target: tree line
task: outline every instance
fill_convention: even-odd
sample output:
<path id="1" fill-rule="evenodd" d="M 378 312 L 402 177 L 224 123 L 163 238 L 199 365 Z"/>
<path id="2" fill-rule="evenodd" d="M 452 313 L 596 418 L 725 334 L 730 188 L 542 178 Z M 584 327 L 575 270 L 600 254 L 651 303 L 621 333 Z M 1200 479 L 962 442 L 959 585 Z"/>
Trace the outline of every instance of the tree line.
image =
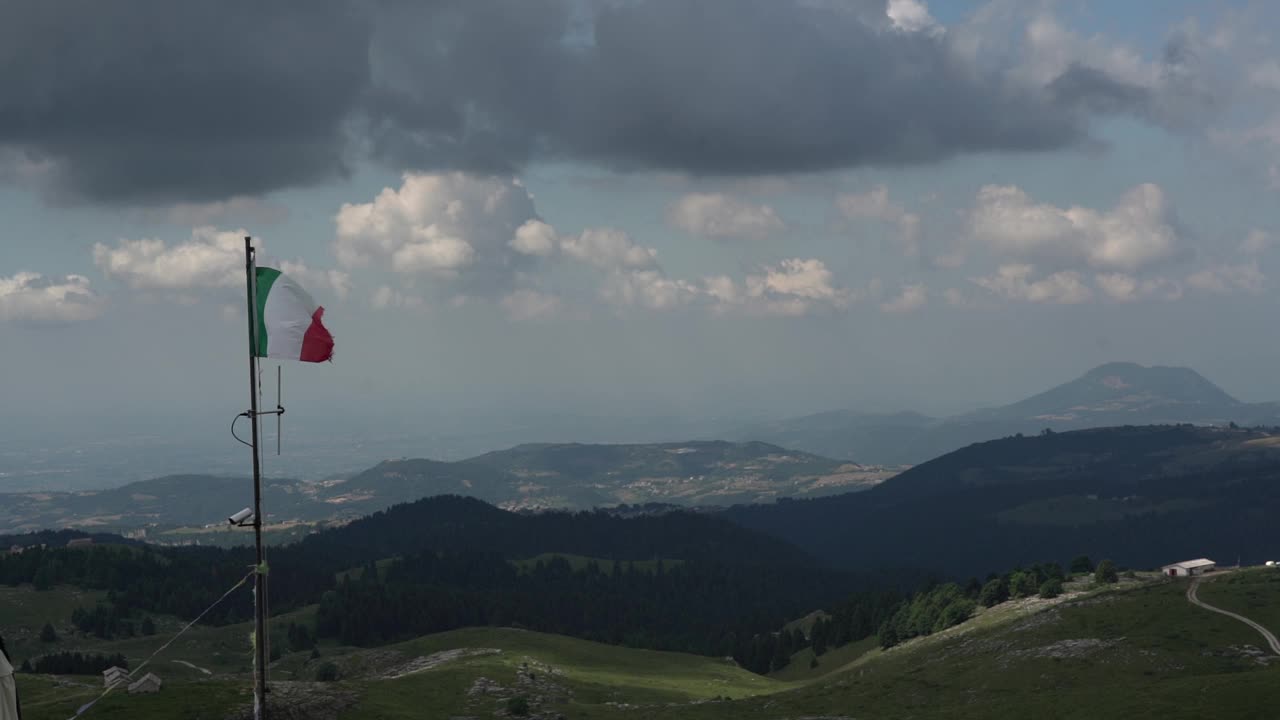
<path id="1" fill-rule="evenodd" d="M 107 655 L 99 654 L 84 654 L 77 652 L 59 652 L 38 657 L 35 661 L 25 660 L 18 671 L 27 673 L 64 675 L 92 675 L 99 674 L 114 666 L 128 670 L 128 662 L 122 654 Z"/>
<path id="2" fill-rule="evenodd" d="M 629 561 L 590 561 L 578 568 L 559 555 L 522 570 L 500 555 L 485 553 L 429 553 L 393 560 L 381 569 L 369 563 L 360 574 L 348 573 L 335 588 L 320 596 L 315 635 L 358 646 L 380 645 L 425 634 L 470 626 L 514 626 L 617 645 L 733 657 L 746 667 L 755 667 L 760 636 L 788 619 L 837 597 L 849 580 L 807 567 L 743 567 L 693 560 L 666 567 L 661 560 L 644 569 Z"/>
<path id="3" fill-rule="evenodd" d="M 1057 562 L 1045 562 L 1017 568 L 1001 574 L 992 573 L 983 581 L 972 577 L 965 584 L 932 582 L 911 595 L 892 589 L 856 592 L 825 611 L 814 620 L 807 635 L 798 627 L 755 636 L 734 656 L 744 668 L 760 674 L 778 671 L 789 664 L 795 652 L 808 648 L 813 651 L 815 665 L 820 655 L 848 644 L 874 637 L 882 648 L 890 648 L 912 638 L 936 633 L 959 624 L 970 618 L 979 606 L 990 608 L 1006 601 L 1034 597 L 1053 598 L 1061 594 L 1068 574 L 1088 576 L 1097 584 L 1116 583 L 1120 574 L 1112 560 L 1103 560 L 1095 566 L 1087 556 L 1081 555 L 1071 560 L 1066 571 Z"/>

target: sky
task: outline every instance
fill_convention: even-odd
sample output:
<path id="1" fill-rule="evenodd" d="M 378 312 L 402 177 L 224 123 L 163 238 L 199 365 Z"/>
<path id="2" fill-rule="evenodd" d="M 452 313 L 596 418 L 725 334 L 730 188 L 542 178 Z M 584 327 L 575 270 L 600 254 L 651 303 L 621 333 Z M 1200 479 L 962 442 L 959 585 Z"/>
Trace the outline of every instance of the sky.
<path id="1" fill-rule="evenodd" d="M 0 2 L 0 403 L 6 435 L 72 433 L 85 437 L 180 426 L 224 440 L 226 421 L 248 403 L 242 237 L 249 235 L 322 303 L 338 349 L 331 365 L 285 365 L 291 419 L 340 427 L 352 443 L 390 432 L 476 434 L 516 422 L 533 441 L 571 433 L 563 418 L 672 419 L 671 429 L 840 408 L 944 414 L 1015 401 L 1112 360 L 1191 366 L 1245 401 L 1279 400 L 1280 334 L 1274 332 L 1280 231 L 1280 8 L 1269 2 L 924 2 L 920 0 L 485 0 L 173 3 Z"/>

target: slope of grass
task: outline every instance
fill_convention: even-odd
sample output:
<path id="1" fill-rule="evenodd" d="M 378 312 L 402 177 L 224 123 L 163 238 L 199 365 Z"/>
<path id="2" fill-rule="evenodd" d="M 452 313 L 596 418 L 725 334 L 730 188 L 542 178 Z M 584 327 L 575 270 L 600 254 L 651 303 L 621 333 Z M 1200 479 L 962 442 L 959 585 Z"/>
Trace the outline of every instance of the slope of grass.
<path id="1" fill-rule="evenodd" d="M 105 598 L 105 593 L 66 586 L 62 586 L 43 592 L 37 592 L 30 585 L 15 587 L 0 586 L 0 629 L 12 654 L 20 658 L 44 652 L 51 647 L 58 648 L 41 643 L 38 638 L 41 628 L 47 623 L 52 624 L 59 636 L 71 630 L 70 616 L 77 607 L 92 609 L 100 599 Z"/>
<path id="2" fill-rule="evenodd" d="M 853 662 L 852 666 L 791 691 L 775 694 L 763 703 L 750 700 L 630 711 L 626 718 L 779 718 L 809 716 L 848 716 L 886 718 L 973 718 L 1043 716 L 1059 718 L 1159 717 L 1164 718 L 1269 717 L 1262 709 L 1280 702 L 1280 667 L 1269 667 L 1238 651 L 1243 644 L 1256 644 L 1256 633 L 1238 622 L 1188 605 L 1180 583 L 1160 583 L 1128 591 L 1094 596 L 1029 615 L 1006 613 L 1000 622 L 994 613 L 964 626 Z M 582 717 L 603 718 L 624 717 L 610 711 Z"/>
<path id="3" fill-rule="evenodd" d="M 812 669 L 805 651 L 797 654 L 791 667 L 770 678 L 749 674 L 728 660 L 623 648 L 515 629 L 473 628 L 434 635 L 383 648 L 365 650 L 325 646 L 318 661 L 303 653 L 289 655 L 273 666 L 276 679 L 309 678 L 321 662 L 335 662 L 343 678 L 331 687 L 352 699 L 339 716 L 345 720 L 500 716 L 511 697 L 526 697 L 536 712 L 578 720 L 706 720 L 731 718 L 749 720 L 810 717 L 941 718 L 1039 717 L 1077 719 L 1136 717 L 1185 718 L 1264 718 L 1280 700 L 1280 666 L 1250 655 L 1243 646 L 1260 644 L 1256 632 L 1234 620 L 1186 603 L 1185 583 L 1158 581 L 1080 595 L 1063 602 L 1023 600 L 987 609 L 965 624 L 882 652 L 872 639 L 827 652 Z M 211 717 L 248 702 L 248 675 L 234 673 L 205 680 L 176 679 L 157 697 L 111 696 L 94 716 L 135 718 Z M 1280 605 L 1280 573 L 1247 572 L 1222 576 L 1202 589 L 1203 598 L 1266 619 L 1266 607 Z M 60 718 L 100 691 L 96 678 L 76 678 L 71 685 L 57 686 L 48 678 L 21 677 L 29 720 Z M 200 629 L 206 642 L 231 642 L 248 628 Z"/>
<path id="4" fill-rule="evenodd" d="M 794 653 L 789 664 L 779 671 L 770 673 L 769 677 L 786 682 L 810 681 L 846 669 L 852 663 L 877 650 L 879 646 L 878 640 L 875 636 L 855 642 L 849 643 L 818 656 L 818 666 L 810 667 L 815 654 L 810 647 Z"/>
<path id="5" fill-rule="evenodd" d="M 458 648 L 499 649 L 503 652 L 460 659 L 433 669 L 394 679 L 366 683 L 361 704 L 350 712 L 350 718 L 405 718 L 432 717 L 495 708 L 505 695 L 543 695 L 560 701 L 547 703 L 572 717 L 608 703 L 637 704 L 685 703 L 725 696 L 742 697 L 771 693 L 787 688 L 787 684 L 747 672 L 730 661 L 682 654 L 622 648 L 553 635 L 511 629 L 473 628 L 425 637 L 389 648 L 405 658 L 422 657 Z M 508 690 L 485 694 L 469 694 L 481 676 Z M 536 681 L 521 683 L 521 670 L 528 666 Z M 536 676 L 542 674 L 545 687 L 538 686 Z"/>
<path id="6" fill-rule="evenodd" d="M 1203 601 L 1217 607 L 1243 615 L 1262 625 L 1275 634 L 1280 631 L 1280 568 L 1263 568 L 1230 573 L 1215 577 L 1211 575 L 1203 581 L 1198 591 L 1198 597 Z M 1262 643 L 1261 638 L 1257 638 L 1257 643 Z"/>
<path id="7" fill-rule="evenodd" d="M 79 633 L 70 622 L 71 611 L 77 607 L 91 608 L 105 594 L 64 586 L 37 592 L 29 586 L 0 588 L 0 626 L 15 664 L 50 653 L 69 652 L 108 654 L 122 653 L 134 669 L 181 630 L 187 623 L 174 617 L 152 616 L 157 629 L 156 635 L 107 640 Z M 249 672 L 252 665 L 251 622 L 218 627 L 196 625 L 177 639 L 147 667 L 166 680 L 204 680 L 216 676 Z M 285 652 L 287 626 L 291 622 L 311 624 L 316 608 L 310 606 L 297 611 L 272 617 L 272 636 L 279 649 Z M 42 643 L 37 636 L 45 622 L 51 623 L 60 637 L 55 643 Z M 84 677 L 71 679 L 75 682 L 101 679 Z"/>
<path id="8" fill-rule="evenodd" d="M 198 720 L 225 720 L 237 706 L 249 704 L 252 691 L 246 677 L 246 681 L 228 680 L 167 682 L 161 692 L 153 695 L 131 695 L 118 689 L 114 690 L 85 713 L 86 720 L 156 720 L 167 719 Z M 76 678 L 71 681 L 54 679 L 42 676 L 19 675 L 17 679 L 24 720 L 64 720 L 73 716 L 79 707 L 99 696 L 104 689 L 100 678 Z"/>

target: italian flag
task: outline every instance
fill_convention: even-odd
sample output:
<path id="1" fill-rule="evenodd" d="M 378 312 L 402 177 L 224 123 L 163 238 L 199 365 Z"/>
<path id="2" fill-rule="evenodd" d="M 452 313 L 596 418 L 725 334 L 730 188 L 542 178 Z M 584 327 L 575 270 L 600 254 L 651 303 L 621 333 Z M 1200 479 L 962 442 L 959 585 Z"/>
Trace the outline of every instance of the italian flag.
<path id="1" fill-rule="evenodd" d="M 259 266 L 256 270 L 256 310 L 257 344 L 256 353 L 258 357 L 299 360 L 305 362 L 322 362 L 332 360 L 334 339 L 322 322 L 324 311 L 305 290 L 278 269 Z"/>

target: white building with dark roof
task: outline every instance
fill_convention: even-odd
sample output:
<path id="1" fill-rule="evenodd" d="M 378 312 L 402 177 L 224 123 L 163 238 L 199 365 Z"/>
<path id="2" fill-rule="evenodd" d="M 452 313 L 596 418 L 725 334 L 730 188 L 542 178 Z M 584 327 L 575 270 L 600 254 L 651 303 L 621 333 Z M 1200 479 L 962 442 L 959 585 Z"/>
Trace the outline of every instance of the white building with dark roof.
<path id="1" fill-rule="evenodd" d="M 162 682 L 160 678 L 152 673 L 148 673 L 144 676 L 127 687 L 130 694 L 150 694 L 159 692 L 162 686 Z"/>
<path id="2" fill-rule="evenodd" d="M 1216 563 L 1210 559 L 1204 558 L 1200 558 L 1166 565 L 1161 567 L 1161 573 L 1166 576 L 1173 577 L 1185 577 L 1201 575 L 1216 569 Z"/>
<path id="3" fill-rule="evenodd" d="M 103 672 L 104 682 L 104 687 L 111 687 L 119 684 L 123 682 L 127 684 L 131 679 L 129 672 L 121 667 L 113 666 Z"/>

